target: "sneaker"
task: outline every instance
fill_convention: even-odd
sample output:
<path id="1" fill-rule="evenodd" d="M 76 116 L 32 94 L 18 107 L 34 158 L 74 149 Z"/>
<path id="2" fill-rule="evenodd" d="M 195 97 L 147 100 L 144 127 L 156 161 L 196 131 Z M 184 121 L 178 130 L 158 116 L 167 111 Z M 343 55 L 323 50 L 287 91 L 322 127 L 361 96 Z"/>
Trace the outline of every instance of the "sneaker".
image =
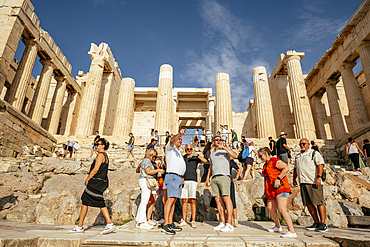
<path id="1" fill-rule="evenodd" d="M 187 226 L 187 224 L 182 218 L 180 222 L 178 225 L 178 226 L 182 227 Z"/>
<path id="2" fill-rule="evenodd" d="M 102 234 L 107 234 L 114 231 L 116 228 L 114 224 L 112 223 L 113 224 L 108 224 L 105 229 L 101 232 L 99 233 Z"/>
<path id="3" fill-rule="evenodd" d="M 270 232 L 281 232 L 282 231 L 282 227 L 278 228 L 275 226 L 272 228 L 267 230 Z"/>
<path id="4" fill-rule="evenodd" d="M 236 219 L 234 219 L 233 226 L 236 227 L 239 225 L 238 222 L 238 220 Z"/>
<path id="5" fill-rule="evenodd" d="M 297 238 L 297 234 L 295 233 L 291 233 L 289 230 L 288 232 L 280 236 L 283 238 Z"/>
<path id="6" fill-rule="evenodd" d="M 139 228 L 138 229 L 140 228 L 140 223 L 138 221 L 135 226 L 135 228 Z"/>
<path id="7" fill-rule="evenodd" d="M 162 217 L 162 219 L 156 222 L 160 225 L 164 223 L 165 221 Z"/>
<path id="8" fill-rule="evenodd" d="M 164 232 L 169 235 L 173 235 L 177 233 L 172 229 L 173 228 L 169 225 L 164 225 L 162 228 L 161 232 Z"/>
<path id="9" fill-rule="evenodd" d="M 191 222 L 191 227 L 194 228 L 198 227 L 196 226 L 196 222 L 194 221 Z"/>
<path id="10" fill-rule="evenodd" d="M 306 227 L 306 230 L 313 230 L 311 231 L 316 230 L 317 230 L 320 224 L 316 223 L 313 224 L 313 225 Z"/>
<path id="11" fill-rule="evenodd" d="M 147 221 L 150 225 L 155 226 L 157 225 L 157 222 L 152 220 L 148 220 L 150 221 Z"/>
<path id="12" fill-rule="evenodd" d="M 146 230 L 153 229 L 153 225 L 148 222 L 142 222 L 144 223 L 140 223 L 139 228 L 140 229 Z"/>
<path id="13" fill-rule="evenodd" d="M 172 229 L 173 230 L 177 232 L 182 231 L 182 228 L 178 227 L 172 222 L 170 225 L 170 226 Z"/>
<path id="14" fill-rule="evenodd" d="M 73 230 L 69 230 L 68 233 L 68 234 L 75 233 L 84 233 L 84 229 L 85 228 L 76 226 Z"/>
<path id="15" fill-rule="evenodd" d="M 220 230 L 222 232 L 229 232 L 234 231 L 234 227 L 231 225 L 227 223 L 226 223 L 225 227 Z"/>
<path id="16" fill-rule="evenodd" d="M 218 226 L 214 227 L 213 230 L 219 231 L 226 226 L 225 225 L 223 222 L 220 222 Z"/>
<path id="17" fill-rule="evenodd" d="M 317 231 L 321 232 L 325 232 L 328 231 L 326 224 L 325 224 L 321 222 L 316 230 Z"/>

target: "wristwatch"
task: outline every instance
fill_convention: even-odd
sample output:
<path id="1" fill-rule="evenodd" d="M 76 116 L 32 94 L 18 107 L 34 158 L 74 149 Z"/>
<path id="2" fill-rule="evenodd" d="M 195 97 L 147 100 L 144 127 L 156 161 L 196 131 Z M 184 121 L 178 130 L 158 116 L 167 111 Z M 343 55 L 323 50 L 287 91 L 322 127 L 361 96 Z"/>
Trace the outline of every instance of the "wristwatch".
<path id="1" fill-rule="evenodd" d="M 321 176 L 319 175 L 317 175 L 317 178 L 321 178 Z"/>
<path id="2" fill-rule="evenodd" d="M 279 177 L 276 178 L 279 180 L 281 180 L 281 178 Z"/>

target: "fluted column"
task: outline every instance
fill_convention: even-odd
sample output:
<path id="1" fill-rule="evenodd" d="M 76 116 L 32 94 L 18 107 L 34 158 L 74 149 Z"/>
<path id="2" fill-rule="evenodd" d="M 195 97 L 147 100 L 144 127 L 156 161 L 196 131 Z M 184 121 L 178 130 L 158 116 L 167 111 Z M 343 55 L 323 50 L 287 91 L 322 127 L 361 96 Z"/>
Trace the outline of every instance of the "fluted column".
<path id="1" fill-rule="evenodd" d="M 37 46 L 36 42 L 32 39 L 33 40 L 24 40 L 25 48 L 21 60 L 19 64 L 14 78 L 7 97 L 10 104 L 11 104 L 17 109 L 21 112 L 24 101 L 27 89 L 28 84 L 31 77 L 37 54 Z"/>
<path id="2" fill-rule="evenodd" d="M 332 128 L 334 132 L 334 139 L 339 140 L 341 139 L 347 134 L 345 128 L 343 116 L 340 109 L 338 91 L 337 93 L 336 85 L 336 81 L 334 80 L 329 80 L 327 83 L 326 88 L 328 103 L 330 111 L 331 118 Z"/>
<path id="3" fill-rule="evenodd" d="M 364 95 L 370 95 L 370 42 L 368 41 L 367 41 L 363 43 L 357 48 L 357 52 L 359 53 L 361 62 L 362 64 L 363 70 L 366 80 L 366 82 L 367 86 L 363 87 L 362 90 L 366 92 L 361 94 Z M 367 113 L 370 119 L 370 106 L 367 106 Z"/>
<path id="4" fill-rule="evenodd" d="M 357 81 L 355 77 L 352 69 L 355 63 L 349 63 L 345 62 L 339 67 L 339 71 L 341 72 L 343 84 L 344 84 L 344 88 L 348 104 L 348 106 L 353 127 L 353 129 L 357 129 L 363 125 L 369 122 L 369 120 L 366 109 L 360 89 Z"/>
<path id="5" fill-rule="evenodd" d="M 215 99 L 214 97 L 210 97 L 208 100 L 208 124 L 207 128 L 213 133 L 215 132 L 214 127 L 214 117 L 215 103 Z"/>
<path id="6" fill-rule="evenodd" d="M 264 66 L 260 66 L 253 69 L 254 93 L 255 98 L 254 103 L 256 108 L 257 126 L 257 134 L 258 138 L 266 138 L 271 137 L 275 138 L 276 132 L 275 128 L 273 112 L 271 99 L 266 70 Z"/>
<path id="7" fill-rule="evenodd" d="M 38 124 L 41 124 L 47 98 L 54 69 L 54 67 L 51 60 L 40 60 L 43 66 L 32 100 L 28 116 Z"/>
<path id="8" fill-rule="evenodd" d="M 178 98 L 177 93 L 173 93 L 172 101 L 173 105 L 172 107 L 173 113 L 173 127 L 170 133 L 178 133 L 179 129 L 179 119 L 177 115 Z"/>
<path id="9" fill-rule="evenodd" d="M 101 86 L 105 60 L 103 56 L 95 54 L 89 54 L 92 59 L 92 61 L 88 75 L 86 85 L 84 90 L 80 107 L 80 111 L 77 125 L 76 130 L 76 136 L 88 136 L 93 134 L 95 121 L 96 118 L 97 108 Z"/>
<path id="10" fill-rule="evenodd" d="M 301 58 L 295 51 L 289 51 L 285 56 L 287 67 L 291 97 L 294 117 L 296 126 L 297 134 L 297 139 L 306 138 L 310 140 L 316 139 L 315 127 L 311 109 L 305 85 L 302 71 L 300 62 Z"/>
<path id="11" fill-rule="evenodd" d="M 155 129 L 158 130 L 159 135 L 164 135 L 166 131 L 170 130 L 171 127 L 170 124 L 172 117 L 173 112 L 172 111 L 173 106 L 172 97 L 173 74 L 173 70 L 172 66 L 168 64 L 165 64 L 160 67 L 159 81 L 158 84 L 158 90 L 156 106 L 155 123 Z"/>
<path id="12" fill-rule="evenodd" d="M 231 99 L 230 84 L 229 75 L 226 73 L 218 73 L 216 76 L 216 83 L 215 112 L 215 121 L 216 123 L 214 127 L 216 131 L 217 130 L 218 130 L 220 125 L 228 125 L 230 130 L 232 123 L 232 106 Z"/>
<path id="13" fill-rule="evenodd" d="M 62 109 L 64 97 L 65 97 L 66 84 L 65 77 L 63 76 L 56 76 L 58 77 L 54 77 L 57 82 L 52 100 L 51 105 L 46 124 L 46 128 L 50 133 L 54 135 L 57 134 L 58 127 Z"/>
<path id="14" fill-rule="evenodd" d="M 134 118 L 134 114 L 135 102 L 134 95 L 135 83 L 134 79 L 130 78 L 123 78 L 120 87 L 116 110 L 117 108 L 113 132 L 113 136 L 118 137 L 128 136 L 132 129 L 133 122 Z"/>

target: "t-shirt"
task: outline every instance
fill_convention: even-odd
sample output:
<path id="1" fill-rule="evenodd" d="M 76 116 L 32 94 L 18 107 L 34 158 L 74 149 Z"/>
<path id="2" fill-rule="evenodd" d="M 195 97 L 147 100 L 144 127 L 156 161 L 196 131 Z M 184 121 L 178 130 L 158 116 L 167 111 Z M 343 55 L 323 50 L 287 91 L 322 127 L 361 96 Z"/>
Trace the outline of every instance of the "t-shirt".
<path id="1" fill-rule="evenodd" d="M 165 140 L 165 144 L 166 146 L 169 141 L 171 136 L 171 135 L 167 135 Z"/>
<path id="2" fill-rule="evenodd" d="M 230 163 L 230 174 L 232 174 L 232 168 L 236 169 L 234 170 L 239 170 L 240 168 L 239 167 L 234 160 L 231 160 Z M 232 179 L 231 182 L 233 182 Z"/>
<path id="3" fill-rule="evenodd" d="M 284 154 L 282 153 L 287 153 L 287 149 L 283 146 L 283 144 L 287 144 L 286 139 L 287 138 L 279 138 L 279 139 L 276 144 L 277 151 L 277 155 Z"/>
<path id="4" fill-rule="evenodd" d="M 319 150 L 318 146 L 311 146 L 312 149 L 319 152 Z"/>
<path id="5" fill-rule="evenodd" d="M 255 159 L 255 153 L 252 151 L 256 149 L 255 148 L 254 146 L 249 146 L 249 152 L 248 157 L 251 157 L 254 161 Z"/>
<path id="6" fill-rule="evenodd" d="M 236 132 L 232 132 L 232 142 L 238 141 L 237 134 Z"/>
<path id="7" fill-rule="evenodd" d="M 300 183 L 303 183 L 314 184 L 316 180 L 317 173 L 317 169 L 318 165 L 323 164 L 325 164 L 323 158 L 320 153 L 312 149 L 309 149 L 305 151 L 305 152 L 297 154 L 296 158 L 295 159 L 295 164 L 294 168 L 296 169 L 298 177 Z M 313 159 L 312 158 L 312 153 L 315 152 Z"/>
<path id="8" fill-rule="evenodd" d="M 270 140 L 269 145 L 271 152 L 272 155 L 276 155 L 276 142 L 274 140 Z"/>
<path id="9" fill-rule="evenodd" d="M 183 157 L 180 152 L 178 148 L 175 145 L 173 146 L 170 145 L 171 142 L 169 142 L 166 146 L 165 156 L 166 160 L 167 168 L 167 173 L 175 173 L 179 175 L 183 176 L 186 170 L 186 164 Z"/>
<path id="10" fill-rule="evenodd" d="M 129 140 L 128 145 L 134 145 L 134 140 L 133 142 L 134 136 L 131 136 Z"/>
<path id="11" fill-rule="evenodd" d="M 364 150 L 366 150 L 366 153 L 367 157 L 370 157 L 370 144 L 364 144 L 363 149 Z"/>
<path id="12" fill-rule="evenodd" d="M 154 149 L 154 146 L 151 142 L 147 147 L 148 151 L 150 149 Z"/>
<path id="13" fill-rule="evenodd" d="M 78 142 L 75 141 L 71 141 L 73 142 L 69 142 L 68 145 L 68 146 L 72 147 Z"/>
<path id="14" fill-rule="evenodd" d="M 97 135 L 94 139 L 94 144 L 100 137 L 100 135 Z"/>
<path id="15" fill-rule="evenodd" d="M 217 150 L 213 152 L 212 152 L 210 156 L 210 158 L 212 166 L 212 176 L 219 175 L 226 175 L 230 176 L 230 168 L 229 170 L 230 162 L 230 157 L 229 153 L 225 150 Z"/>
<path id="16" fill-rule="evenodd" d="M 148 175 L 145 171 L 147 167 L 150 167 L 151 170 L 155 170 L 156 169 L 152 163 L 148 158 L 144 158 L 144 159 L 141 164 L 140 174 L 140 178 L 138 179 L 145 178 L 143 174 L 143 169 L 144 171 L 147 179 L 148 178 L 153 178 L 156 176 L 154 175 Z"/>
<path id="17" fill-rule="evenodd" d="M 206 133 L 207 138 L 208 137 L 212 137 L 212 132 L 208 130 Z"/>
<path id="18" fill-rule="evenodd" d="M 222 137 L 227 138 L 227 136 L 228 130 L 225 128 L 223 128 L 222 133 Z"/>
<path id="19" fill-rule="evenodd" d="M 197 182 L 197 169 L 198 163 L 201 163 L 201 160 L 196 156 L 189 158 L 188 159 L 186 153 L 183 157 L 186 164 L 186 171 L 184 175 L 184 180 L 187 181 L 193 181 Z"/>
<path id="20" fill-rule="evenodd" d="M 207 138 L 203 135 L 200 135 L 199 139 L 202 141 L 205 141 L 206 139 Z"/>
<path id="21" fill-rule="evenodd" d="M 246 144 L 246 140 L 242 140 L 242 142 L 240 146 L 242 150 L 244 149 Z"/>

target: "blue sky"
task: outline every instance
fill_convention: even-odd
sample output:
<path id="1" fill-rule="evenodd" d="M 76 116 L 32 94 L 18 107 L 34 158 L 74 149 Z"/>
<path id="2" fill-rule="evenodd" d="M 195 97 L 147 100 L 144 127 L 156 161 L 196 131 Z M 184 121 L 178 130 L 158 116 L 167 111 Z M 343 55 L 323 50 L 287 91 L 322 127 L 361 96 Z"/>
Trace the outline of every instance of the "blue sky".
<path id="1" fill-rule="evenodd" d="M 108 43 L 124 77 L 132 77 L 139 87 L 157 87 L 159 67 L 166 62 L 174 66 L 174 87 L 214 87 L 216 73 L 223 72 L 230 74 L 233 110 L 239 113 L 246 110 L 249 100 L 254 98 L 253 93 L 252 71 L 254 67 L 265 66 L 269 75 L 280 54 L 290 50 L 302 51 L 307 54 L 302 61 L 302 70 L 306 75 L 326 51 L 362 1 L 358 0 L 300 0 L 264 0 L 254 1 L 232 0 L 225 1 L 211 0 L 73 0 L 56 1 L 31 0 L 43 29 L 49 32 L 72 66 L 72 75 L 76 77 L 79 70 L 88 72 L 91 61 L 88 54 L 91 43 Z M 33 74 L 41 71 L 41 67 L 37 64 Z"/>

